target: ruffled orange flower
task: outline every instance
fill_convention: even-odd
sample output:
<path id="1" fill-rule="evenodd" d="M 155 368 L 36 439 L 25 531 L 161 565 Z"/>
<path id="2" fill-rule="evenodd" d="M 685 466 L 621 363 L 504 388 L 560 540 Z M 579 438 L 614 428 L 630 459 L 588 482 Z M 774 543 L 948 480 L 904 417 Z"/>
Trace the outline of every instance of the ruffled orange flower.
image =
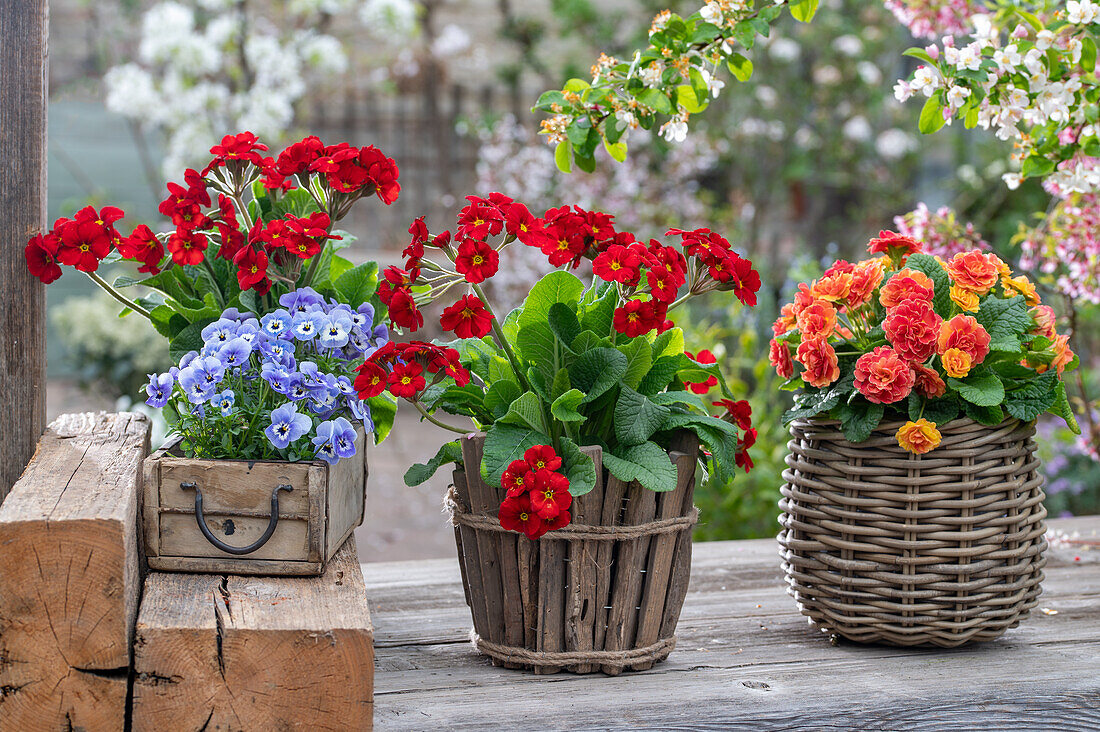
<path id="1" fill-rule="evenodd" d="M 851 283 L 847 299 L 848 308 L 857 308 L 870 301 L 874 292 L 882 282 L 883 276 L 883 268 L 881 260 L 867 260 L 856 265 L 851 274 Z"/>
<path id="2" fill-rule="evenodd" d="M 914 387 L 918 393 L 926 398 L 933 399 L 943 396 L 946 392 L 946 384 L 936 370 L 920 364 L 915 363 L 910 366 L 914 369 L 915 381 Z"/>
<path id="3" fill-rule="evenodd" d="M 790 351 L 790 346 L 785 342 L 780 341 L 776 339 L 772 339 L 770 343 L 769 362 L 775 369 L 778 376 L 784 379 L 789 379 L 793 376 L 794 370 L 793 362 Z"/>
<path id="4" fill-rule="evenodd" d="M 968 375 L 973 365 L 973 361 L 971 355 L 965 351 L 958 348 L 949 348 L 941 357 L 943 367 L 947 375 L 954 378 L 963 378 Z"/>
<path id="5" fill-rule="evenodd" d="M 818 388 L 831 384 L 839 378 L 840 372 L 837 358 L 834 348 L 823 338 L 816 338 L 803 341 L 799 346 L 797 352 L 797 359 L 805 369 L 802 375 L 803 380 L 809 385 Z"/>
<path id="6" fill-rule="evenodd" d="M 889 310 L 883 324 L 885 334 L 889 342 L 901 357 L 916 364 L 925 361 L 935 352 L 937 339 L 943 320 L 933 309 L 928 301 L 917 299 L 910 299 Z"/>
<path id="7" fill-rule="evenodd" d="M 774 336 L 778 337 L 788 332 L 795 327 L 797 321 L 793 303 L 789 303 L 782 306 L 780 313 L 780 317 L 775 321 L 772 327 Z"/>
<path id="8" fill-rule="evenodd" d="M 855 388 L 872 403 L 883 404 L 892 404 L 906 398 L 910 393 L 915 382 L 915 374 L 907 361 L 899 356 L 892 348 L 881 346 L 859 357 L 855 366 Z"/>
<path id="9" fill-rule="evenodd" d="M 1055 355 L 1054 359 L 1049 366 L 1045 364 L 1040 364 L 1035 367 L 1036 372 L 1041 374 L 1048 370 L 1050 366 L 1055 367 L 1059 376 L 1061 376 L 1066 368 L 1073 360 L 1075 356 L 1074 352 L 1068 347 L 1069 335 L 1056 335 L 1051 348 Z"/>
<path id="10" fill-rule="evenodd" d="M 815 298 L 833 303 L 842 303 L 846 301 L 849 295 L 853 277 L 849 272 L 837 271 L 814 282 L 811 288 L 811 293 Z"/>
<path id="11" fill-rule="evenodd" d="M 879 300 L 884 307 L 891 308 L 905 300 L 913 298 L 931 301 L 934 294 L 934 284 L 930 278 L 922 272 L 905 268 L 896 273 L 881 289 Z"/>
<path id="12" fill-rule="evenodd" d="M 990 334 L 970 315 L 957 315 L 945 323 L 941 329 L 937 341 L 937 352 L 942 356 L 950 349 L 958 349 L 967 353 L 970 357 L 972 366 L 982 363 L 989 352 Z"/>
<path id="13" fill-rule="evenodd" d="M 816 300 L 810 291 L 809 286 L 805 283 L 800 283 L 793 302 L 793 311 L 796 316 L 804 308 L 812 304 Z"/>
<path id="14" fill-rule="evenodd" d="M 1029 331 L 1033 334 L 1041 335 L 1051 339 L 1055 338 L 1056 334 L 1056 315 L 1053 309 L 1046 305 L 1039 305 L 1032 308 L 1030 312 L 1035 323 L 1035 327 Z"/>
<path id="15" fill-rule="evenodd" d="M 797 317 L 797 324 L 803 339 L 827 338 L 833 334 L 837 321 L 837 312 L 833 305 L 825 301 L 818 301 L 800 310 Z"/>
<path id="16" fill-rule="evenodd" d="M 868 251 L 872 254 L 884 254 L 894 259 L 900 259 L 923 250 L 923 243 L 909 237 L 887 230 L 879 232 L 878 237 L 872 238 L 868 244 Z"/>
<path id="17" fill-rule="evenodd" d="M 957 285 L 952 285 L 950 289 L 950 296 L 952 300 L 959 308 L 965 312 L 978 312 L 980 304 L 980 297 L 976 292 L 961 288 Z"/>
<path id="18" fill-rule="evenodd" d="M 947 264 L 947 271 L 953 282 L 958 287 L 983 295 L 987 294 L 997 282 L 999 277 L 998 260 L 994 255 L 987 255 L 978 250 L 957 253 Z"/>
<path id="19" fill-rule="evenodd" d="M 1035 286 L 1026 275 L 1021 275 L 1014 278 L 1010 277 L 1002 278 L 1001 283 L 1007 296 L 1011 297 L 1017 294 L 1023 295 L 1028 306 L 1035 306 L 1039 305 L 1041 301 Z"/>
<path id="20" fill-rule="evenodd" d="M 935 424 L 924 418 L 920 418 L 916 421 L 909 421 L 899 429 L 896 435 L 899 446 L 911 453 L 919 455 L 929 452 L 940 444 L 942 437 Z"/>

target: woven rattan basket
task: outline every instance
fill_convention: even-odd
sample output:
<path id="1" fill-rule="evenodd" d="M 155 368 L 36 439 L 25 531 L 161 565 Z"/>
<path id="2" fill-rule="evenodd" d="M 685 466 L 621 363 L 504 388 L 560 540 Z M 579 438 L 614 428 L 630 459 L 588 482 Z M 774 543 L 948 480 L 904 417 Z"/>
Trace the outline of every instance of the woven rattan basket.
<path id="1" fill-rule="evenodd" d="M 951 647 L 996 638 L 1019 622 L 1038 601 L 1046 548 L 1042 483 L 1035 453 L 1034 424 L 1011 419 L 993 427 L 962 418 L 943 426 L 941 446 L 922 456 L 911 455 L 898 446 L 894 433 L 902 423 L 883 423 L 865 443 L 849 443 L 835 421 L 794 421 L 782 491 L 779 543 L 789 591 L 815 626 L 855 642 Z"/>

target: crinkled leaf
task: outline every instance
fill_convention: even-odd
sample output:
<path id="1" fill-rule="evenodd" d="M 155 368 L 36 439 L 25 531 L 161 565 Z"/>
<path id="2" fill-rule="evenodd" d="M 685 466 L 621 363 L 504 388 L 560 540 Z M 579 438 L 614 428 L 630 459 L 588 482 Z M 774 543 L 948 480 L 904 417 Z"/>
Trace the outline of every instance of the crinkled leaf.
<path id="1" fill-rule="evenodd" d="M 620 348 L 628 360 L 626 371 L 622 377 L 622 382 L 633 389 L 637 389 L 644 377 L 649 371 L 652 365 L 651 345 L 645 339 L 636 338 Z"/>
<path id="2" fill-rule="evenodd" d="M 486 391 L 484 404 L 493 414 L 495 419 L 500 419 L 506 414 L 511 404 L 523 394 L 522 390 L 515 381 L 498 381 L 490 383 Z"/>
<path id="3" fill-rule="evenodd" d="M 576 422 L 583 421 L 587 418 L 577 410 L 583 401 L 584 397 L 584 393 L 576 389 L 571 389 L 556 398 L 551 406 L 551 413 L 554 419 L 563 422 Z"/>
<path id="4" fill-rule="evenodd" d="M 604 464 L 612 475 L 627 483 L 636 481 L 645 488 L 659 492 L 672 491 L 676 486 L 677 473 L 667 453 L 654 442 L 646 442 L 641 444 L 619 449 L 616 454 L 605 452 L 603 456 Z"/>
<path id="5" fill-rule="evenodd" d="M 518 320 L 520 330 L 530 324 L 547 324 L 551 307 L 556 303 L 562 303 L 574 309 L 578 300 L 584 291 L 584 286 L 581 280 L 571 273 L 562 271 L 555 271 L 546 275 L 536 283 L 527 296 Z"/>
<path id="6" fill-rule="evenodd" d="M 1033 420 L 1053 407 L 1058 398 L 1057 389 L 1058 381 L 1056 371 L 1048 370 L 1024 385 L 1007 393 L 1004 408 L 1012 416 L 1025 422 Z"/>
<path id="7" fill-rule="evenodd" d="M 378 265 L 374 262 L 368 262 L 351 268 L 339 275 L 332 283 L 340 301 L 349 305 L 354 309 L 369 301 L 376 291 L 378 284 Z"/>
<path id="8" fill-rule="evenodd" d="M 809 418 L 830 410 L 839 404 L 841 399 L 852 393 L 854 388 L 854 373 L 849 373 L 848 375 L 840 379 L 832 385 L 813 391 L 803 392 L 796 397 L 795 405 L 783 414 L 783 424 L 788 426 L 793 420 Z"/>
<path id="9" fill-rule="evenodd" d="M 561 446 L 563 465 L 563 472 L 569 481 L 569 491 L 575 497 L 586 494 L 594 488 L 596 483 L 596 471 L 593 459 L 582 451 L 579 446 L 567 437 L 561 437 Z"/>
<path id="10" fill-rule="evenodd" d="M 549 309 L 548 318 L 549 326 L 563 347 L 569 347 L 581 330 L 581 326 L 576 314 L 569 305 L 556 301 Z"/>
<path id="11" fill-rule="evenodd" d="M 993 426 L 1000 424 L 1004 419 L 1004 412 L 1000 404 L 986 407 L 980 406 L 965 401 L 963 405 L 966 416 L 973 420 L 982 424 Z"/>
<path id="12" fill-rule="evenodd" d="M 1056 396 L 1055 401 L 1049 411 L 1053 414 L 1062 417 L 1074 434 L 1081 435 L 1081 429 L 1073 413 L 1068 397 L 1065 385 L 1059 381 L 1055 390 Z"/>
<path id="13" fill-rule="evenodd" d="M 618 301 L 618 292 L 615 287 L 605 283 L 602 293 L 592 302 L 584 307 L 580 316 L 581 325 L 585 330 L 601 336 L 610 336 L 615 306 Z"/>
<path id="14" fill-rule="evenodd" d="M 1004 402 L 1005 396 L 1004 386 L 998 377 L 992 373 L 972 374 L 962 379 L 948 377 L 947 383 L 953 389 L 966 401 L 977 406 L 986 407 L 998 406 Z"/>
<path id="15" fill-rule="evenodd" d="M 532 392 L 524 392 L 512 403 L 504 417 L 499 419 L 497 423 L 509 424 L 534 430 L 545 433 L 549 431 L 542 410 L 542 403 L 538 395 Z"/>
<path id="16" fill-rule="evenodd" d="M 990 335 L 990 349 L 996 351 L 1020 352 L 1021 348 L 1021 337 L 1033 325 L 1024 297 L 1002 298 L 990 296 L 983 301 L 979 310 L 974 316 L 978 323 L 982 325 Z"/>
<path id="17" fill-rule="evenodd" d="M 369 397 L 366 401 L 374 427 L 374 439 L 376 445 L 383 442 L 391 431 L 397 411 L 397 404 L 394 398 L 386 392 L 373 397 Z"/>
<path id="18" fill-rule="evenodd" d="M 614 429 L 617 441 L 623 445 L 636 445 L 646 442 L 665 422 L 672 411 L 667 407 L 655 404 L 643 395 L 624 385 L 621 390 L 614 410 Z"/>
<path id="19" fill-rule="evenodd" d="M 203 340 L 201 334 L 203 328 L 215 321 L 215 318 L 205 318 L 192 323 L 185 328 L 174 338 L 169 343 L 169 355 L 173 361 L 177 362 L 190 351 L 199 351 L 203 346 Z"/>
<path id="20" fill-rule="evenodd" d="M 503 472 L 511 462 L 521 458 L 526 450 L 533 446 L 551 444 L 550 438 L 543 433 L 523 427 L 497 422 L 488 429 L 484 445 L 481 474 L 490 486 L 499 486 Z"/>
<path id="21" fill-rule="evenodd" d="M 851 401 L 844 401 L 837 406 L 837 415 L 841 423 L 841 428 L 847 440 L 853 443 L 859 443 L 865 441 L 879 424 L 884 414 L 884 407 L 879 404 L 873 404 L 862 398 L 858 398 Z"/>
<path id="22" fill-rule="evenodd" d="M 685 362 L 683 354 L 662 356 L 655 361 L 638 386 L 638 391 L 649 396 L 653 396 L 668 386 L 677 372 Z"/>
<path id="23" fill-rule="evenodd" d="M 615 348 L 597 348 L 588 351 L 578 357 L 569 368 L 569 372 L 571 383 L 586 394 L 582 403 L 588 403 L 599 397 L 618 382 L 626 372 L 628 364 L 626 356 Z"/>

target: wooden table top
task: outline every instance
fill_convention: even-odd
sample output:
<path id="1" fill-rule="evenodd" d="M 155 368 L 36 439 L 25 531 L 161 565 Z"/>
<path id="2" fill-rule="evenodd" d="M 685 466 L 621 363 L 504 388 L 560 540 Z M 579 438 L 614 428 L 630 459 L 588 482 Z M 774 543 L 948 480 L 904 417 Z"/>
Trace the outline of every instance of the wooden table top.
<path id="1" fill-rule="evenodd" d="M 691 586 L 678 627 L 678 646 L 668 660 L 647 671 L 618 676 L 559 674 L 542 676 L 494 667 L 474 651 L 468 640 L 471 624 L 455 559 L 363 564 L 368 599 L 375 624 L 375 723 L 377 729 L 759 729 L 1005 729 L 1100 730 L 1100 516 L 1049 521 L 1051 528 L 1077 535 L 1077 543 L 1060 543 L 1050 549 L 1039 607 L 997 641 L 954 650 L 920 650 L 838 643 L 810 627 L 786 592 L 779 568 L 778 548 L 773 539 L 695 544 Z"/>

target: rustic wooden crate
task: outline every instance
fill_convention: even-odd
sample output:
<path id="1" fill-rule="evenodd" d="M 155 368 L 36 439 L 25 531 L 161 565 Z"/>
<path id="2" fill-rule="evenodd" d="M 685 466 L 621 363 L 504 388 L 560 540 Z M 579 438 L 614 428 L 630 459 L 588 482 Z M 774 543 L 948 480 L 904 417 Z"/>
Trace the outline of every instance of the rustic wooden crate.
<path id="1" fill-rule="evenodd" d="M 623 670 L 644 670 L 668 656 L 674 644 L 675 630 L 690 579 L 691 525 L 668 533 L 655 533 L 623 539 L 570 538 L 569 529 L 549 533 L 534 542 L 517 533 L 497 531 L 494 524 L 505 490 L 487 484 L 480 475 L 484 433 L 462 439 L 465 470 L 454 470 L 455 536 L 466 599 L 472 613 L 476 646 L 498 666 L 528 669 L 540 674 L 560 672 L 620 674 Z M 572 502 L 572 526 L 629 527 L 694 516 L 693 495 L 698 439 L 688 432 L 678 435 L 669 456 L 679 474 L 675 490 L 658 494 L 635 483 L 626 484 L 603 471 L 600 447 L 582 447 L 596 463 L 597 487 Z M 463 520 L 468 515 L 482 527 Z M 566 660 L 559 665 L 550 663 L 559 657 Z"/>
<path id="2" fill-rule="evenodd" d="M 145 551 L 150 569 L 173 571 L 277 575 L 317 575 L 363 519 L 367 473 L 366 438 L 361 428 L 356 438 L 356 454 L 331 467 L 322 461 L 298 462 L 193 459 L 173 454 L 174 446 L 168 445 L 147 458 L 144 465 L 143 514 Z M 248 555 L 235 555 L 218 549 L 202 534 L 196 518 L 195 491 L 180 486 L 193 482 L 202 492 L 205 524 L 216 538 L 232 546 L 247 547 L 262 536 L 270 523 L 272 492 L 279 485 L 291 485 L 291 491 L 279 490 L 279 519 L 268 541 Z"/>

